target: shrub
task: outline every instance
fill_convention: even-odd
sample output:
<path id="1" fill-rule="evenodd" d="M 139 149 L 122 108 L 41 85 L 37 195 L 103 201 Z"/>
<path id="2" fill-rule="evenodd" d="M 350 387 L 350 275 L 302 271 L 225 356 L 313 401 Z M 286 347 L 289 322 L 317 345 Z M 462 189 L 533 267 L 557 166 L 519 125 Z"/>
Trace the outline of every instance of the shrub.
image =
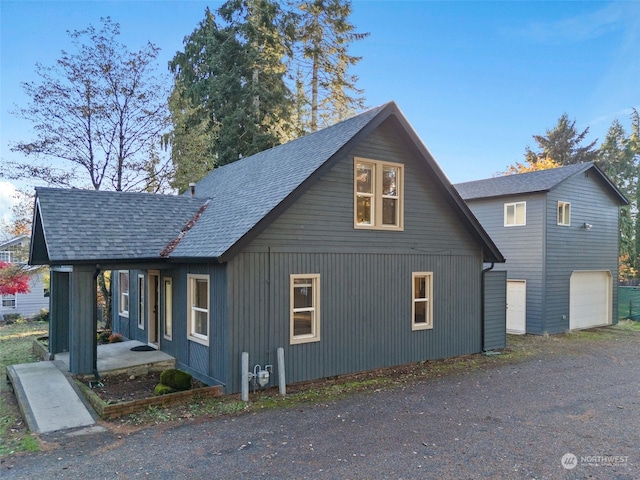
<path id="1" fill-rule="evenodd" d="M 154 395 L 157 396 L 168 394 L 176 392 L 176 390 L 168 386 L 161 383 L 157 384 L 154 390 Z"/>
<path id="2" fill-rule="evenodd" d="M 6 324 L 12 324 L 16 322 L 22 318 L 21 314 L 17 313 L 5 313 L 2 318 Z"/>
<path id="3" fill-rule="evenodd" d="M 97 334 L 97 337 L 98 343 L 102 344 L 109 343 L 109 338 L 112 334 L 111 330 L 103 330 Z"/>
<path id="4" fill-rule="evenodd" d="M 160 376 L 160 383 L 166 386 L 170 387 L 176 391 L 182 391 L 191 389 L 192 385 L 192 377 L 189 373 L 176 369 L 170 369 L 162 372 Z"/>
<path id="5" fill-rule="evenodd" d="M 41 322 L 49 322 L 49 318 L 50 318 L 48 309 L 42 308 L 39 313 L 33 316 L 32 320 L 34 321 Z"/>

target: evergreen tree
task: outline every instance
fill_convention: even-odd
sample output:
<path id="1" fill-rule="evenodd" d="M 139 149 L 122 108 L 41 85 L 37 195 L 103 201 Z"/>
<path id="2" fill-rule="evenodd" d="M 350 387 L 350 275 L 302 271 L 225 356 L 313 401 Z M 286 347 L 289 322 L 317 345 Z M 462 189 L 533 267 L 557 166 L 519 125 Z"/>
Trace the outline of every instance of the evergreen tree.
<path id="1" fill-rule="evenodd" d="M 588 133 L 589 127 L 579 133 L 575 126 L 575 120 L 571 122 L 565 112 L 559 119 L 557 125 L 551 130 L 547 130 L 545 136 L 541 135 L 532 135 L 539 147 L 539 151 L 535 152 L 529 147 L 526 148 L 525 156 L 528 163 L 532 164 L 539 160 L 544 158 L 551 159 L 560 165 L 567 165 L 597 160 L 598 150 L 593 148 L 598 140 L 595 140 L 587 145 L 581 145 Z"/>
<path id="2" fill-rule="evenodd" d="M 285 46 L 280 25 L 282 14 L 277 3 L 267 0 L 229 0 L 217 11 L 222 21 L 218 23 L 213 13 L 207 9 L 203 20 L 192 34 L 184 40 L 184 52 L 178 52 L 169 64 L 176 80 L 169 105 L 174 125 L 174 129 L 169 139 L 172 146 L 172 158 L 176 174 L 174 186 L 183 192 L 191 181 L 196 181 L 212 169 L 274 146 L 291 137 L 291 107 L 290 93 L 284 79 L 286 68 L 284 64 Z"/>
<path id="3" fill-rule="evenodd" d="M 303 107 L 297 107 L 304 112 L 302 116 L 302 130 L 313 131 L 348 118 L 364 107 L 363 91 L 356 86 L 358 77 L 349 73 L 349 68 L 357 64 L 362 58 L 348 54 L 349 45 L 354 41 L 366 38 L 369 33 L 354 33 L 355 26 L 347 21 L 351 11 L 351 2 L 342 0 L 313 0 L 304 2 L 299 7 L 297 37 L 298 49 L 302 50 L 297 60 L 299 74 L 297 78 L 303 87 Z"/>
<path id="4" fill-rule="evenodd" d="M 598 164 L 623 194 L 630 200 L 632 205 L 622 208 L 620 214 L 620 249 L 621 271 L 633 272 L 637 257 L 635 248 L 637 236 L 635 232 L 635 225 L 637 221 L 637 205 L 633 207 L 638 181 L 638 166 L 634 159 L 636 155 L 633 143 L 626 133 L 620 122 L 616 118 L 610 127 L 604 141 L 599 150 Z"/>

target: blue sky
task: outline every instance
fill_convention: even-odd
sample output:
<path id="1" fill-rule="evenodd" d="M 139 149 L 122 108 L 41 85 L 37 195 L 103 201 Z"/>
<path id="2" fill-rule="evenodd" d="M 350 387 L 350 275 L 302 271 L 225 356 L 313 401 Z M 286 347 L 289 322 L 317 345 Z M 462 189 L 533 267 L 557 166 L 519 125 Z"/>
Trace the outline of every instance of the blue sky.
<path id="1" fill-rule="evenodd" d="M 354 44 L 350 53 L 364 57 L 354 71 L 359 77 L 359 86 L 363 88 L 370 108 L 394 99 L 453 183 L 489 177 L 522 159 L 526 145 L 533 146 L 532 134 L 543 134 L 565 111 L 579 129 L 590 128 L 590 139 L 602 141 L 611 122 L 617 117 L 628 129 L 631 107 L 640 108 L 640 1 L 617 2 L 509 2 L 354 1 L 351 20 L 360 32 L 371 32 L 368 38 Z M 183 38 L 192 32 L 204 15 L 205 7 L 217 8 L 221 2 L 183 1 L 0 1 L 0 218 L 8 206 L 6 194 L 10 187 L 2 176 L 1 163 L 16 158 L 9 148 L 9 143 L 30 138 L 30 125 L 9 114 L 16 106 L 28 104 L 19 83 L 33 79 L 36 62 L 51 66 L 69 44 L 67 31 L 99 24 L 100 17 L 109 16 L 121 25 L 121 41 L 131 50 L 139 50 L 148 40 L 162 48 L 158 68 L 166 72 L 166 63 L 182 46 Z"/>

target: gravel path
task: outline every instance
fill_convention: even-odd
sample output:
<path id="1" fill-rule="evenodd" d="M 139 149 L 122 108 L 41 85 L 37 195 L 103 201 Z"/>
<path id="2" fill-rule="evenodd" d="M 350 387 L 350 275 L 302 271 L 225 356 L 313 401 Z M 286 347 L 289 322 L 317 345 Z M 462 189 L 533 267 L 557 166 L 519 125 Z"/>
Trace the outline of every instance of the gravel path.
<path id="1" fill-rule="evenodd" d="M 60 434 L 44 437 L 48 451 L 3 460 L 0 472 L 1 479 L 99 479 L 142 478 L 202 479 L 260 478 L 279 479 L 553 479 L 557 478 L 640 479 L 640 334 L 632 333 L 599 340 L 579 340 L 566 349 L 562 343 L 548 342 L 549 348 L 524 361 L 420 382 L 401 388 L 356 395 L 333 402 L 217 419 L 205 419 L 144 429 L 120 438 L 112 431 L 78 437 Z M 565 454 L 575 454 L 567 460 L 566 469 L 560 461 Z"/>

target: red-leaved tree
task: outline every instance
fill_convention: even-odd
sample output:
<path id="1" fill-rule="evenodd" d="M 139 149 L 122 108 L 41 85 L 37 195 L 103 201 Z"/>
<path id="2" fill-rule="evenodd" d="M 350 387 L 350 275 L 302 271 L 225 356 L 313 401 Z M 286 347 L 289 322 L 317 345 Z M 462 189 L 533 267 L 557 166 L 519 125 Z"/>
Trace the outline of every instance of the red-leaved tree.
<path id="1" fill-rule="evenodd" d="M 15 264 L 11 264 L 6 262 L 0 261 L 0 295 L 8 295 L 21 294 L 30 292 L 30 278 L 29 274 L 25 272 L 22 266 Z"/>

